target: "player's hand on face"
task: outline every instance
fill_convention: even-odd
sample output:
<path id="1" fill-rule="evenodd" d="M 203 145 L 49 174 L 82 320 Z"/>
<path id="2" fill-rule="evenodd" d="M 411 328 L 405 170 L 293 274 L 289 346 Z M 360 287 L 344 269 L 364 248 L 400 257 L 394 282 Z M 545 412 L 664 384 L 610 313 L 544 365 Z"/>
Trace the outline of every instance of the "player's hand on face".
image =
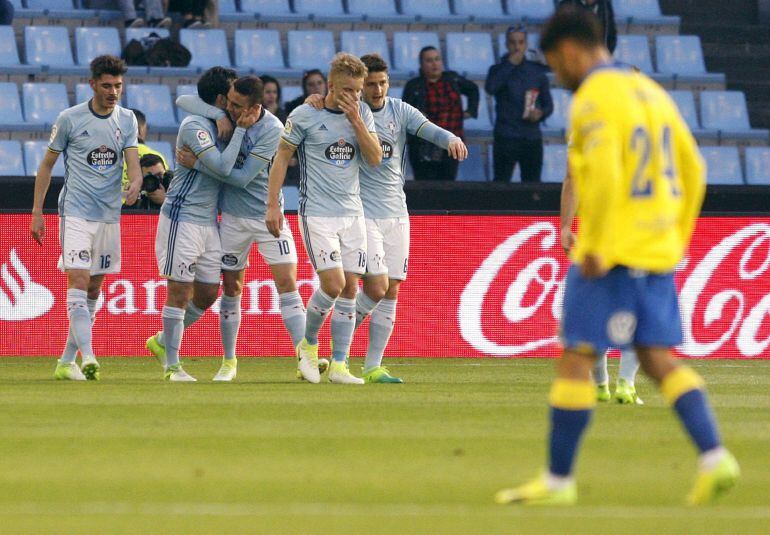
<path id="1" fill-rule="evenodd" d="M 447 150 L 450 156 L 451 157 L 459 161 L 462 161 L 466 159 L 468 155 L 468 151 L 466 146 L 462 140 L 458 138 L 450 140 Z"/>
<path id="2" fill-rule="evenodd" d="M 589 254 L 584 257 L 581 267 L 581 272 L 584 278 L 596 278 L 604 276 L 608 271 L 604 265 L 601 258 L 593 254 Z"/>
<path id="3" fill-rule="evenodd" d="M 268 204 L 265 218 L 265 222 L 268 230 L 275 238 L 279 237 L 283 226 L 283 215 L 279 205 L 274 205 Z"/>
<path id="4" fill-rule="evenodd" d="M 249 107 L 242 113 L 237 122 L 237 126 L 248 129 L 257 122 L 258 117 L 256 107 Z"/>
<path id="5" fill-rule="evenodd" d="M 348 93 L 344 92 L 340 95 L 338 102 L 339 107 L 345 114 L 347 118 L 351 122 L 360 118 L 360 109 L 358 100 Z"/>
<path id="6" fill-rule="evenodd" d="M 187 145 L 183 146 L 184 147 L 176 149 L 176 162 L 189 169 L 193 169 L 196 162 L 198 158 Z"/>
<path id="7" fill-rule="evenodd" d="M 312 106 L 319 111 L 325 107 L 325 97 L 319 94 L 312 94 L 305 99 L 304 103 Z"/>
<path id="8" fill-rule="evenodd" d="M 219 139 L 224 142 L 229 142 L 234 130 L 234 127 L 229 117 L 225 115 L 226 116 L 216 120 L 216 124 L 218 136 Z"/>
<path id="9" fill-rule="evenodd" d="M 570 228 L 561 228 L 561 245 L 567 255 L 570 251 L 575 243 L 575 235 Z"/>
<path id="10" fill-rule="evenodd" d="M 129 184 L 129 189 L 127 190 L 125 200 L 126 200 L 126 204 L 131 205 L 135 204 L 141 192 L 141 188 L 142 184 L 141 182 L 133 182 Z"/>
<path id="11" fill-rule="evenodd" d="M 40 245 L 42 245 L 45 233 L 45 222 L 42 214 L 33 214 L 32 219 L 30 226 L 31 234 L 34 240 Z"/>

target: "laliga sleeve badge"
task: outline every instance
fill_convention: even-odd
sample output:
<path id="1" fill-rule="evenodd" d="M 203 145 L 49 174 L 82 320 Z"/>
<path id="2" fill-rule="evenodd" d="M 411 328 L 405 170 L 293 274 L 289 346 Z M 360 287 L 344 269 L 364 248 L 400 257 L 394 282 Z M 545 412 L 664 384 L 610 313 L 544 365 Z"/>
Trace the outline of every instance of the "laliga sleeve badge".
<path id="1" fill-rule="evenodd" d="M 205 147 L 212 144 L 211 135 L 205 130 L 198 130 L 196 134 L 197 139 L 201 147 Z"/>
<path id="2" fill-rule="evenodd" d="M 284 134 L 287 135 L 291 134 L 293 127 L 293 125 L 291 119 L 287 119 L 284 129 Z"/>
<path id="3" fill-rule="evenodd" d="M 55 139 L 58 132 L 58 128 L 55 124 L 52 128 L 50 137 L 49 142 L 49 143 L 53 143 Z"/>

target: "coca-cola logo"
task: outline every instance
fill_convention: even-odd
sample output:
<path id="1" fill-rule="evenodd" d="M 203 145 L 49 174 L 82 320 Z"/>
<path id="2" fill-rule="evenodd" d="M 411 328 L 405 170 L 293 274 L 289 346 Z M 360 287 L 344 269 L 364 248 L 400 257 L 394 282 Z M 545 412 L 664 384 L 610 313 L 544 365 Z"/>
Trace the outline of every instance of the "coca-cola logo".
<path id="1" fill-rule="evenodd" d="M 526 354 L 557 343 L 556 331 L 561 315 L 566 262 L 560 248 L 558 229 L 551 222 L 537 222 L 511 235 L 496 247 L 475 271 L 462 292 L 458 310 L 458 320 L 461 336 L 476 350 L 493 356 L 513 356 Z M 770 341 L 770 294 L 751 289 L 768 287 L 767 279 L 770 275 L 770 225 L 761 222 L 747 226 L 722 239 L 690 268 L 691 259 L 685 258 L 677 268 L 677 274 L 684 343 L 677 350 L 692 357 L 719 356 L 719 351 L 732 340 L 741 356 L 754 357 L 766 354 Z M 502 339 L 500 332 L 524 333 L 520 342 L 514 343 Z M 531 324 L 549 320 L 552 326 L 550 332 Z M 615 326 L 619 334 L 631 320 L 626 318 Z M 495 286 L 507 284 L 504 292 Z"/>
<path id="2" fill-rule="evenodd" d="M 0 270 L 0 276 L 3 284 L 0 288 L 0 320 L 11 321 L 23 321 L 33 319 L 44 315 L 51 309 L 54 303 L 54 297 L 50 290 L 44 286 L 33 281 L 28 270 L 18 257 L 15 249 L 11 249 L 9 256 L 11 268 L 5 262 Z"/>

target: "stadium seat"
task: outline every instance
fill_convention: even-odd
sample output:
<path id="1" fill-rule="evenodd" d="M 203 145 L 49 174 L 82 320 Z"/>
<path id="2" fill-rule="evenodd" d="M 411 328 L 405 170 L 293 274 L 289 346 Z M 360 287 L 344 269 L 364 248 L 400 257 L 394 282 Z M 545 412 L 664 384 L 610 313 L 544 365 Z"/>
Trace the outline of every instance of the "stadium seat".
<path id="1" fill-rule="evenodd" d="M 234 44 L 235 66 L 240 67 L 250 67 L 255 69 L 271 71 L 284 70 L 285 66 L 279 32 L 275 30 L 248 30 L 243 29 L 235 31 Z"/>
<path id="2" fill-rule="evenodd" d="M 294 11 L 299 14 L 318 16 L 333 16 L 337 17 L 346 15 L 342 4 L 342 0 L 294 0 Z"/>
<path id="3" fill-rule="evenodd" d="M 231 66 L 226 37 L 224 30 L 218 29 L 200 30 L 182 29 L 180 32 L 180 43 L 184 46 L 191 52 L 192 56 L 190 63 L 190 67 L 199 67 L 205 69 L 216 66 Z"/>
<path id="4" fill-rule="evenodd" d="M 770 147 L 746 147 L 745 152 L 746 176 L 746 182 L 751 185 L 770 185 Z"/>
<path id="5" fill-rule="evenodd" d="M 246 13 L 256 13 L 262 15 L 292 15 L 288 0 L 240 0 L 240 4 L 241 12 Z"/>
<path id="6" fill-rule="evenodd" d="M 75 29 L 75 41 L 76 47 L 77 63 L 81 65 L 87 65 L 96 57 L 100 55 L 109 54 L 120 57 L 122 49 L 117 29 L 112 27 L 79 27 Z"/>
<path id="7" fill-rule="evenodd" d="M 137 109 L 141 110 L 145 115 L 149 124 L 154 128 L 174 130 L 177 126 L 177 121 L 175 117 L 170 92 L 168 85 L 162 84 L 143 84 L 141 85 L 129 85 L 126 90 L 127 104 L 127 108 Z"/>
<path id="8" fill-rule="evenodd" d="M 284 210 L 292 210 L 294 211 L 298 210 L 299 202 L 299 195 L 298 188 L 294 186 L 283 186 L 282 191 L 284 199 Z"/>
<path id="9" fill-rule="evenodd" d="M 26 6 L 28 9 L 43 10 L 59 10 L 66 9 L 70 10 L 74 9 L 72 0 L 26 0 Z"/>
<path id="10" fill-rule="evenodd" d="M 676 104 L 680 113 L 686 122 L 689 128 L 694 131 L 700 129 L 700 123 L 697 115 L 693 93 L 687 90 L 670 90 L 669 94 Z"/>
<path id="11" fill-rule="evenodd" d="M 233 14 L 238 12 L 235 0 L 218 0 L 218 6 L 220 14 Z"/>
<path id="12" fill-rule="evenodd" d="M 174 166 L 174 152 L 170 143 L 165 141 L 155 141 L 151 142 L 146 142 L 147 146 L 156 151 L 161 153 L 172 170 Z"/>
<path id="13" fill-rule="evenodd" d="M 477 33 L 468 32 L 464 33 L 446 33 L 447 59 L 447 68 L 460 72 L 471 78 L 484 78 L 489 68 L 495 61 L 491 38 L 489 33 Z"/>
<path id="14" fill-rule="evenodd" d="M 553 0 L 507 0 L 507 12 L 511 18 L 522 19 L 528 21 L 543 21 L 549 17 L 555 11 L 555 6 Z"/>
<path id="15" fill-rule="evenodd" d="M 59 113 L 70 106 L 65 85 L 60 83 L 24 83 L 22 91 L 23 95 L 24 113 L 27 122 L 39 124 L 53 124 Z"/>
<path id="16" fill-rule="evenodd" d="M 616 20 L 623 20 L 644 24 L 673 24 L 678 25 L 680 21 L 680 17 L 676 16 L 666 16 L 662 14 L 657 0 L 615 0 L 612 2 Z"/>
<path id="17" fill-rule="evenodd" d="M 386 37 L 384 32 L 372 31 L 341 31 L 341 49 L 359 57 L 366 54 L 375 53 L 381 55 L 390 66 L 390 55 L 388 49 Z"/>
<path id="18" fill-rule="evenodd" d="M 471 17 L 475 22 L 484 23 L 497 23 L 510 21 L 510 18 L 503 12 L 501 0 L 454 0 L 455 14 Z"/>
<path id="19" fill-rule="evenodd" d="M 46 153 L 48 145 L 48 141 L 25 141 L 23 144 L 24 164 L 27 176 L 35 176 L 39 167 L 41 161 Z M 64 159 L 61 155 L 57 159 L 52 172 L 52 176 L 57 177 L 63 177 L 65 172 Z"/>
<path id="20" fill-rule="evenodd" d="M 654 73 L 650 51 L 647 37 L 644 35 L 618 35 L 617 46 L 614 52 L 614 56 L 616 60 L 629 65 L 638 67 L 643 73 L 648 74 Z"/>
<path id="21" fill-rule="evenodd" d="M 403 14 L 410 15 L 417 17 L 433 17 L 437 16 L 448 17 L 452 16 L 448 0 L 401 0 L 401 10 Z"/>
<path id="22" fill-rule="evenodd" d="M 2 140 L 0 143 L 0 176 L 26 176 L 24 164 L 22 149 L 20 142 L 15 140 Z"/>
<path id="23" fill-rule="evenodd" d="M 566 173 L 567 165 L 567 149 L 566 145 L 544 145 L 543 165 L 541 177 L 541 182 L 550 183 L 558 183 L 562 182 Z"/>
<path id="24" fill-rule="evenodd" d="M 478 114 L 477 118 L 465 118 L 463 124 L 466 135 L 471 136 L 488 136 L 492 135 L 493 127 L 493 118 L 491 117 L 486 93 L 481 89 L 479 103 Z M 467 97 L 462 94 L 463 109 L 467 109 Z"/>
<path id="25" fill-rule="evenodd" d="M 701 106 L 701 115 L 703 127 L 736 132 L 747 131 L 751 129 L 749 121 L 745 97 L 743 91 L 703 91 L 700 96 Z"/>
<path id="26" fill-rule="evenodd" d="M 194 85 L 181 84 L 176 86 L 176 96 L 178 97 L 184 95 L 197 95 L 197 87 L 198 86 Z M 190 114 L 177 107 L 177 116 L 180 123 L 181 123 L 183 119 Z"/>
<path id="27" fill-rule="evenodd" d="M 75 87 L 75 104 L 79 104 L 87 101 L 91 99 L 93 95 L 93 92 L 90 87 L 89 83 L 78 83 Z"/>
<path id="28" fill-rule="evenodd" d="M 329 64 L 336 52 L 333 35 L 332 32 L 323 30 L 311 30 L 307 31 L 288 31 L 288 48 L 289 64 L 292 68 L 304 70 L 318 68 L 325 72 L 328 70 Z"/>
<path id="29" fill-rule="evenodd" d="M 707 183 L 717 185 L 742 185 L 744 184 L 738 148 L 733 146 L 706 146 L 700 148 L 708 169 L 707 178 Z"/>
<path id="30" fill-rule="evenodd" d="M 551 92 L 554 108 L 552 115 L 547 118 L 544 123 L 544 127 L 551 129 L 558 129 L 560 134 L 562 130 L 567 128 L 569 113 L 569 108 L 572 96 L 571 92 L 565 89 L 553 88 Z"/>
<path id="31" fill-rule="evenodd" d="M 433 46 L 440 50 L 439 38 L 437 34 L 432 32 L 394 32 L 393 39 L 393 47 L 394 71 L 417 72 L 419 69 L 419 51 L 426 46 Z"/>
<path id="32" fill-rule="evenodd" d="M 25 122 L 22 113 L 22 108 L 16 83 L 2 82 L 0 85 L 0 102 L 2 102 L 2 106 L 0 106 L 0 126 L 5 127 L 2 129 L 13 129 L 21 125 Z"/>
<path id="33" fill-rule="evenodd" d="M 59 67 L 68 67 L 74 65 L 67 28 L 59 26 L 26 26 L 24 30 L 24 35 L 26 59 L 26 63 L 32 65 L 45 65 Z"/>
<path id="34" fill-rule="evenodd" d="M 666 74 L 702 75 L 706 73 L 700 38 L 696 36 L 661 35 L 656 37 L 656 51 L 657 71 Z"/>
<path id="35" fill-rule="evenodd" d="M 152 33 L 156 33 L 160 38 L 169 38 L 170 34 L 168 29 L 160 28 L 154 28 L 146 27 L 144 28 L 127 28 L 125 31 L 125 40 L 126 44 L 134 39 L 140 42 L 142 38 L 147 37 Z"/>
<path id="36" fill-rule="evenodd" d="M 282 87 L 281 96 L 282 100 L 282 104 L 289 102 L 297 98 L 303 94 L 303 88 L 299 85 L 287 85 Z"/>
<path id="37" fill-rule="evenodd" d="M 15 66 L 20 64 L 20 60 L 13 27 L 8 25 L 0 26 L 0 66 L 4 67 L 9 66 Z"/>
<path id="38" fill-rule="evenodd" d="M 527 32 L 527 51 L 525 57 L 528 60 L 545 64 L 545 60 L 539 48 L 540 34 L 537 32 Z M 495 60 L 499 61 L 502 56 L 507 56 L 506 35 L 505 33 L 499 33 L 497 42 L 498 54 Z"/>
<path id="39" fill-rule="evenodd" d="M 457 180 L 469 182 L 484 182 L 489 181 L 489 177 L 486 168 L 483 156 L 482 146 L 476 143 L 472 143 L 467 145 L 468 151 L 468 155 L 467 159 L 461 162 L 458 167 L 458 171 Z"/>

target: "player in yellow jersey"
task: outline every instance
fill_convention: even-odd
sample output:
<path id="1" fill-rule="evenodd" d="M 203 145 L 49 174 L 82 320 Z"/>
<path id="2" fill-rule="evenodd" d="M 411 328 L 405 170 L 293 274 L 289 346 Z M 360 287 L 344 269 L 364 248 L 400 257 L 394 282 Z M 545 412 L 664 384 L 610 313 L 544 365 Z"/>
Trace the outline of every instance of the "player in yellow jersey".
<path id="1" fill-rule="evenodd" d="M 734 457 L 723 447 L 705 392 L 703 380 L 691 369 L 674 361 L 669 348 L 682 342 L 681 328 L 673 272 L 688 246 L 705 191 L 704 166 L 693 137 L 666 92 L 646 76 L 613 63 L 594 16 L 583 10 L 563 7 L 544 25 L 540 45 L 561 83 L 576 92 L 571 109 L 570 131 L 573 145 L 569 155 L 569 167 L 579 203 L 580 224 L 566 282 L 562 328 L 564 349 L 550 393 L 551 421 L 548 470 L 535 480 L 518 488 L 500 490 L 495 497 L 498 503 L 571 505 L 577 501 L 577 490 L 573 475 L 573 461 L 597 398 L 590 374 L 595 358 L 610 346 L 635 348 L 644 372 L 659 384 L 663 395 L 675 411 L 700 454 L 698 474 L 687 501 L 694 505 L 710 502 L 736 482 L 740 471 Z"/>

